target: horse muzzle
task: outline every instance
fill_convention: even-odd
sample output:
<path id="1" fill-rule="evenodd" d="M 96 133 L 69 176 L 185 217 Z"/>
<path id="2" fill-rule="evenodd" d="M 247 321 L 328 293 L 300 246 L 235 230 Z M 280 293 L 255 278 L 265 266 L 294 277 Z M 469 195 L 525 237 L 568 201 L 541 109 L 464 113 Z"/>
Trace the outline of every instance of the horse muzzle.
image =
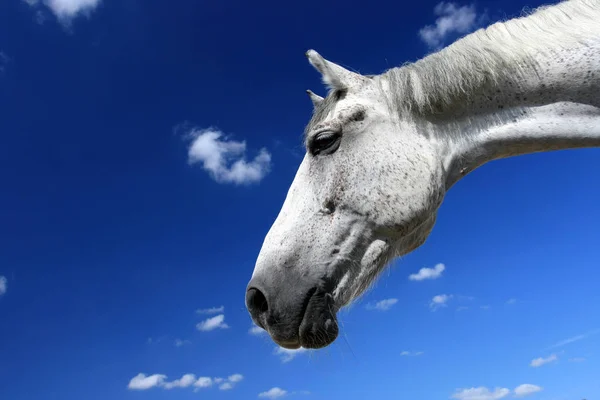
<path id="1" fill-rule="evenodd" d="M 246 306 L 255 324 L 266 330 L 272 338 L 279 346 L 290 349 L 296 349 L 300 347 L 315 349 L 325 347 L 337 339 L 338 329 L 335 304 L 331 292 L 322 286 L 310 286 L 303 284 L 301 280 L 295 280 L 294 285 L 283 290 L 268 285 L 268 281 L 257 275 L 249 282 L 246 294 Z"/>

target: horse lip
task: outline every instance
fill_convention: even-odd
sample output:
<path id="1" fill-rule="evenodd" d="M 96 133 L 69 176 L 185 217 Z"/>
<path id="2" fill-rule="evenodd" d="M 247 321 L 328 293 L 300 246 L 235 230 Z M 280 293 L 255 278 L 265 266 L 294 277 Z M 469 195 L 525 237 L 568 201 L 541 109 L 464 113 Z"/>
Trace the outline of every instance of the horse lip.
<path id="1" fill-rule="evenodd" d="M 301 327 L 305 317 L 306 317 L 306 313 L 311 300 L 317 292 L 318 288 L 316 287 L 312 287 L 307 293 L 303 302 L 302 309 L 300 314 L 298 330 L 300 330 L 300 326 Z"/>
<path id="2" fill-rule="evenodd" d="M 301 345 L 299 340 L 293 341 L 279 341 L 274 338 L 272 339 L 281 347 L 290 350 L 294 350 L 298 349 L 302 346 Z"/>
<path id="3" fill-rule="evenodd" d="M 278 345 L 283 348 L 293 350 L 297 349 L 301 347 L 300 333 L 300 329 L 304 321 L 305 315 L 311 300 L 313 296 L 317 293 L 318 287 L 315 286 L 308 291 L 305 296 L 297 321 L 297 330 L 298 334 L 293 339 L 287 338 L 281 341 L 279 337 L 278 339 L 277 333 L 269 329 L 267 331 L 273 340 Z"/>
<path id="4" fill-rule="evenodd" d="M 301 346 L 305 348 L 313 348 L 313 349 L 325 347 L 332 343 L 337 337 L 339 329 L 337 324 L 335 304 L 332 294 L 328 291 L 318 287 L 309 298 L 302 316 L 302 319 L 298 329 L 298 336 Z"/>

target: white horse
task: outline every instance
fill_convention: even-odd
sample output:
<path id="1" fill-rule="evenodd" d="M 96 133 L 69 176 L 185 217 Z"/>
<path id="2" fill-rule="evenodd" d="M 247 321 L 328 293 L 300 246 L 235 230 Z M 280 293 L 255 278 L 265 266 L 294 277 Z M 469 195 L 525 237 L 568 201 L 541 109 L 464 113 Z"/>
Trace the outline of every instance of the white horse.
<path id="1" fill-rule="evenodd" d="M 337 338 L 338 330 L 336 315 L 339 309 L 359 297 L 392 259 L 410 252 L 424 243 L 434 225 L 438 208 L 450 187 L 475 168 L 495 159 L 535 152 L 600 146 L 600 0 L 572 0 L 537 9 L 533 14 L 478 30 L 440 51 L 413 63 L 373 76 L 365 76 L 345 69 L 323 58 L 313 50 L 307 52 L 308 61 L 320 72 L 329 92 L 326 99 L 308 91 L 316 109 L 305 131 L 306 153 L 277 218 L 266 236 L 246 293 L 246 305 L 255 323 L 264 328 L 278 345 L 287 348 L 318 348 L 327 346 Z"/>

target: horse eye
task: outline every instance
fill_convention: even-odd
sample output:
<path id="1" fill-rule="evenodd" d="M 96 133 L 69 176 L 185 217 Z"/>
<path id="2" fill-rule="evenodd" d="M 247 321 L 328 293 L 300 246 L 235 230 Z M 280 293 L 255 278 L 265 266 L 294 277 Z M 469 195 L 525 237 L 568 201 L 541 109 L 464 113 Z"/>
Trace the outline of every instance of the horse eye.
<path id="1" fill-rule="evenodd" d="M 325 154 L 330 154 L 336 151 L 340 144 L 341 138 L 341 134 L 334 132 L 328 131 L 317 134 L 310 143 L 309 149 L 312 155 Z"/>

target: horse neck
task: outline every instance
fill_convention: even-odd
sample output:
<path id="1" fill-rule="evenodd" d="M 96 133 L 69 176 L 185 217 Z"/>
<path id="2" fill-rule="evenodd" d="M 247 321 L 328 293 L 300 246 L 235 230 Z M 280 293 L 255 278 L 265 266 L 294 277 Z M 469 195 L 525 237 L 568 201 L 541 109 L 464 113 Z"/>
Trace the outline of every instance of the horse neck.
<path id="1" fill-rule="evenodd" d="M 564 49 L 555 49 L 551 52 L 540 53 L 530 56 L 534 61 L 522 69 L 520 74 L 506 74 L 502 81 L 482 87 L 447 108 L 441 113 L 426 117 L 424 124 L 438 134 L 433 136 L 439 145 L 447 176 L 447 188 L 473 170 L 485 163 L 496 159 L 538 152 L 590 147 L 600 147 L 600 40 L 595 43 Z"/>

